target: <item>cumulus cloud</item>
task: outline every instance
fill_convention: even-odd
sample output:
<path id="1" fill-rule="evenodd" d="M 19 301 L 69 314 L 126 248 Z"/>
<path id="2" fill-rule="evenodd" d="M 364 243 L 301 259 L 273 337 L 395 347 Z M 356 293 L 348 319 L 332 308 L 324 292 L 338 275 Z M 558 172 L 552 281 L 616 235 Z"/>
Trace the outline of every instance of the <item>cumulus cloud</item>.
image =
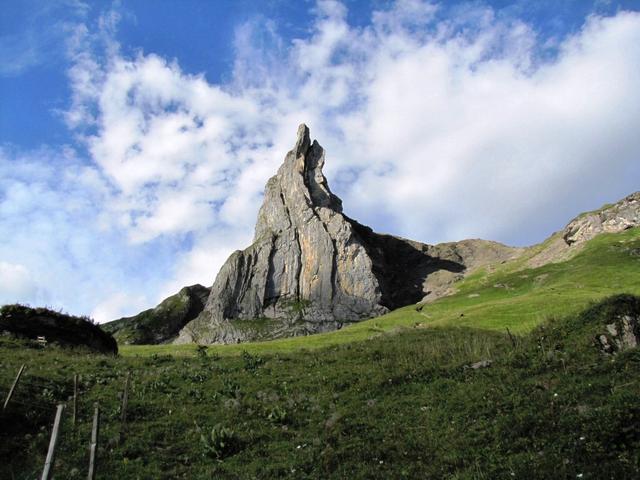
<path id="1" fill-rule="evenodd" d="M 367 27 L 349 25 L 346 5 L 336 1 L 318 1 L 308 36 L 290 41 L 278 36 L 278 25 L 271 20 L 250 21 L 236 28 L 233 80 L 224 84 L 210 84 L 203 75 L 183 71 L 178 62 L 150 53 L 123 54 L 114 38 L 118 15 L 107 15 L 97 28 L 78 26 L 70 43 L 72 102 L 64 116 L 90 157 L 81 162 L 72 151 L 54 172 L 40 172 L 41 162 L 20 162 L 38 174 L 32 179 L 22 178 L 5 186 L 3 226 L 26 214 L 31 223 L 10 227 L 51 236 L 53 229 L 73 230 L 83 217 L 89 231 L 69 244 L 42 247 L 34 259 L 13 244 L 0 251 L 0 261 L 24 265 L 31 272 L 39 272 L 55 252 L 73 251 L 73 258 L 95 249 L 99 236 L 117 239 L 104 258 L 116 258 L 109 267 L 95 261 L 82 279 L 107 273 L 109 288 L 93 297 L 94 314 L 105 319 L 158 300 L 193 282 L 209 285 L 229 252 L 248 245 L 265 183 L 293 143 L 297 125 L 304 121 L 327 151 L 326 172 L 333 190 L 343 198 L 347 213 L 377 229 L 432 243 L 478 236 L 521 245 L 539 241 L 581 211 L 618 198 L 638 188 L 640 138 L 634 131 L 640 120 L 640 13 L 621 12 L 611 17 L 589 16 L 580 30 L 563 38 L 548 39 L 531 25 L 473 2 L 452 12 L 445 4 L 415 0 L 399 0 L 388 8 L 374 12 Z M 10 259 L 13 251 L 21 251 L 30 261 Z M 65 181 L 60 185 L 51 184 L 61 173 Z M 131 276 L 116 274 L 120 267 Z M 47 207 L 61 204 L 59 211 Z"/>

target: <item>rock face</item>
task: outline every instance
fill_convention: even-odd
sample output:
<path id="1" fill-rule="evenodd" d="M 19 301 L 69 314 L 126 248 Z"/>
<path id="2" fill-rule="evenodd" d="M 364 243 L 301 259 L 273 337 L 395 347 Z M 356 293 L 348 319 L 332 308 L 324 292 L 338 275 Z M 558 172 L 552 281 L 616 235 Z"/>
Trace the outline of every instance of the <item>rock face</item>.
<path id="1" fill-rule="evenodd" d="M 599 327 L 600 332 L 595 337 L 595 343 L 602 353 L 614 355 L 623 351 L 637 348 L 640 344 L 640 297 L 627 294 L 622 294 L 607 298 L 585 312 L 584 316 L 588 318 L 595 318 Z"/>
<path id="2" fill-rule="evenodd" d="M 99 353 L 116 355 L 118 351 L 117 343 L 111 335 L 105 332 L 98 326 L 91 323 L 88 319 L 64 314 L 44 308 L 32 308 L 20 305 L 5 305 L 0 310 L 0 332 L 8 332 L 9 334 L 34 340 L 43 336 L 48 344 L 56 344 L 68 347 L 84 347 Z"/>
<path id="3" fill-rule="evenodd" d="M 227 343 L 312 333 L 333 330 L 347 323 L 383 314 L 391 309 L 419 301 L 427 294 L 433 293 L 428 277 L 436 272 L 447 272 L 438 284 L 450 284 L 462 275 L 480 250 L 489 252 L 479 264 L 516 256 L 519 251 L 493 242 L 469 241 L 463 243 L 432 246 L 388 235 L 380 235 L 343 214 L 341 200 L 331 192 L 322 170 L 325 159 L 324 149 L 315 141 L 311 142 L 308 128 L 301 124 L 294 147 L 286 156 L 276 175 L 267 182 L 263 204 L 259 213 L 252 246 L 232 254 L 218 273 L 205 307 L 201 314 L 182 329 L 176 342 Z"/>
<path id="4" fill-rule="evenodd" d="M 614 233 L 635 227 L 640 226 L 640 191 L 626 197 L 613 205 L 604 207 L 598 211 L 586 213 L 575 219 L 566 226 L 563 232 L 563 237 L 566 243 L 570 245 L 584 242 L 589 240 L 601 233 Z"/>
<path id="5" fill-rule="evenodd" d="M 132 317 L 126 317 L 102 324 L 101 328 L 112 335 L 121 344 L 157 344 L 170 342 L 176 338 L 180 330 L 190 321 L 197 317 L 202 311 L 210 293 L 210 289 L 201 285 L 197 284 L 180 289 L 178 293 L 167 298 L 154 308 L 146 310 Z"/>

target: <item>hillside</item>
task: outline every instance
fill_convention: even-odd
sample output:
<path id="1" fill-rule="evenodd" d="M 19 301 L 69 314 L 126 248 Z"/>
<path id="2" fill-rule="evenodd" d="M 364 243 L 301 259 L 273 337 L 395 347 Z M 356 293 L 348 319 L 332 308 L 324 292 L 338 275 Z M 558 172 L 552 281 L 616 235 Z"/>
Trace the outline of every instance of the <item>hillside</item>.
<path id="1" fill-rule="evenodd" d="M 597 339 L 606 334 L 611 345 L 625 332 L 640 340 L 640 297 L 615 296 L 575 315 L 544 324 L 523 337 L 464 327 L 419 328 L 308 352 L 219 357 L 203 348 L 195 358 L 78 357 L 55 349 L 31 351 L 8 339 L 0 339 L 0 388 L 5 392 L 22 362 L 29 366 L 10 408 L 0 416 L 0 478 L 34 478 L 43 466 L 55 402 L 66 402 L 72 390 L 72 374 L 80 374 L 78 422 L 74 433 L 69 410 L 65 413 L 54 472 L 56 478 L 81 478 L 86 474 L 93 402 L 100 403 L 101 419 L 98 453 L 99 478 L 233 479 L 256 478 L 323 479 L 366 478 L 370 479 L 421 478 L 631 479 L 640 476 L 639 350 L 635 347 L 607 355 Z M 126 431 L 121 435 L 120 397 L 128 371 L 131 375 Z M 612 325 L 620 334 L 612 337 Z"/>
<path id="2" fill-rule="evenodd" d="M 174 300 L 165 300 L 161 305 L 131 318 L 118 320 L 107 325 L 122 343 L 236 344 L 323 333 L 344 329 L 354 323 L 375 317 L 386 323 L 386 314 L 404 321 L 446 321 L 452 313 L 464 318 L 467 307 L 475 307 L 463 324 L 483 323 L 482 312 L 495 307 L 494 325 L 523 331 L 550 315 L 569 311 L 556 308 L 562 300 L 542 300 L 543 305 L 536 304 L 550 289 L 559 288 L 568 303 L 597 298 L 581 288 L 578 278 L 584 275 L 586 283 L 603 279 L 597 269 L 616 268 L 608 253 L 589 251 L 597 256 L 594 273 L 573 271 L 571 262 L 602 234 L 616 234 L 640 226 L 640 191 L 615 203 L 580 215 L 546 241 L 528 248 L 515 248 L 487 240 L 473 239 L 430 245 L 392 235 L 378 233 L 343 214 L 341 199 L 332 193 L 323 172 L 326 153 L 315 139 L 312 143 L 308 126 L 299 126 L 295 145 L 287 154 L 276 175 L 267 182 L 262 206 L 258 214 L 253 243 L 243 250 L 236 250 L 221 267 L 207 296 L 203 293 L 197 314 L 176 316 L 172 311 Z M 510 322 L 504 318 L 512 303 L 516 306 L 515 316 L 521 311 L 538 314 L 538 319 Z M 561 264 L 576 281 L 551 287 L 552 282 L 561 276 L 554 264 Z M 405 309 L 416 302 L 438 304 L 419 308 L 419 320 Z M 600 295 L 619 291 L 594 284 Z M 463 301 L 455 292 L 466 292 L 469 301 Z M 460 312 L 449 311 L 447 305 L 456 307 Z M 637 264 L 632 262 L 628 267 L 637 270 Z M 452 295 L 448 301 L 436 302 Z"/>
<path id="3" fill-rule="evenodd" d="M 429 303 L 419 303 L 398 309 L 386 315 L 347 326 L 336 332 L 264 342 L 256 342 L 239 345 L 222 345 L 209 347 L 220 354 L 236 354 L 244 350 L 252 352 L 279 352 L 318 348 L 373 338 L 384 333 L 407 329 L 414 331 L 433 326 L 463 326 L 505 332 L 508 327 L 512 333 L 525 334 L 550 317 L 557 317 L 577 312 L 591 302 L 616 293 L 625 292 L 640 295 L 640 228 L 634 228 L 618 233 L 602 234 L 580 245 L 571 258 L 532 268 L 527 265 L 556 238 L 557 234 L 544 243 L 528 251 L 515 261 L 493 265 L 480 270 L 455 284 L 456 293 Z M 121 346 L 122 355 L 149 355 L 160 353 L 193 355 L 192 345 L 145 345 L 141 346 Z"/>
<path id="4" fill-rule="evenodd" d="M 146 310 L 134 316 L 121 318 L 101 325 L 103 330 L 112 334 L 119 344 L 127 345 L 144 344 L 158 344 L 170 342 L 176 338 L 180 330 L 190 321 L 197 317 L 202 311 L 211 289 L 196 284 L 181 289 L 178 293 L 167 298 L 154 308 Z"/>

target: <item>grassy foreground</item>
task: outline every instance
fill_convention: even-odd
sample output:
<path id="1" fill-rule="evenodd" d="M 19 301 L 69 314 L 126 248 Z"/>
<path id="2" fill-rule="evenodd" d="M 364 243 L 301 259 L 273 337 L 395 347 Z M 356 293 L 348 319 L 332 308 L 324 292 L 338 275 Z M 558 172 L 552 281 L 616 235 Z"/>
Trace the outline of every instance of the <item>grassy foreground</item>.
<path id="1" fill-rule="evenodd" d="M 28 365 L 13 402 L 0 418 L 0 478 L 35 479 L 43 467 L 56 402 L 67 402 L 54 473 L 56 478 L 86 478 L 93 402 L 98 402 L 102 412 L 97 478 L 140 479 L 256 479 L 275 478 L 308 479 L 389 479 L 412 478 L 489 479 L 511 478 L 534 479 L 628 479 L 640 477 L 640 351 L 636 348 L 611 356 L 601 354 L 593 339 L 620 315 L 640 316 L 640 298 L 619 295 L 585 311 L 538 327 L 526 335 L 512 338 L 501 332 L 449 326 L 404 330 L 363 341 L 300 352 L 219 356 L 202 348 L 198 356 L 105 357 L 49 348 L 37 349 L 0 337 L 0 391 L 5 394 L 22 362 Z M 126 372 L 131 372 L 127 428 L 122 439 L 119 406 Z M 75 430 L 71 424 L 72 374 L 80 374 L 79 415 Z M 472 363 L 489 360 L 487 368 L 469 368 Z"/>
<path id="2" fill-rule="evenodd" d="M 513 262 L 495 267 L 492 272 L 480 271 L 457 284 L 458 293 L 430 304 L 404 307 L 381 317 L 354 324 L 335 332 L 302 337 L 239 345 L 214 346 L 209 349 L 220 355 L 236 355 L 245 350 L 254 353 L 290 352 L 315 349 L 369 339 L 383 333 L 400 329 L 431 326 L 460 326 L 504 332 L 508 327 L 512 333 L 526 334 L 549 317 L 567 315 L 579 311 L 590 302 L 622 291 L 640 295 L 640 227 L 620 233 L 600 235 L 587 243 L 583 250 L 568 261 L 550 264 L 537 268 L 522 268 L 526 261 L 536 250 Z M 192 345 L 156 345 L 134 346 L 120 345 L 120 353 L 127 356 L 149 356 L 155 354 L 194 355 L 197 349 Z"/>

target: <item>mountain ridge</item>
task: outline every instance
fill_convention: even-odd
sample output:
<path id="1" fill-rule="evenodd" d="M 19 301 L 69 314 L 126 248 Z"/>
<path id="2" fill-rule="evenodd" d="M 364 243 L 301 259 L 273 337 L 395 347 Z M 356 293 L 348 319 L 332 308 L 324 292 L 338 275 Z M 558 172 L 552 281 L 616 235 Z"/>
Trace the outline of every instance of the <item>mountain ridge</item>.
<path id="1" fill-rule="evenodd" d="M 505 263 L 523 268 L 539 266 L 572 258 L 593 237 L 603 232 L 621 231 L 640 224 L 640 193 L 631 194 L 615 204 L 579 215 L 544 242 L 530 247 L 517 248 L 486 240 L 472 239 L 430 245 L 388 234 L 380 234 L 342 213 L 342 201 L 332 193 L 322 171 L 326 153 L 316 140 L 311 141 L 308 126 L 299 126 L 296 142 L 276 174 L 266 184 L 264 200 L 257 219 L 253 243 L 245 249 L 234 252 L 220 269 L 203 308 L 195 318 L 190 319 L 172 339 L 176 343 L 234 343 L 316 333 L 339 329 L 346 324 L 380 315 L 405 305 L 431 302 L 455 292 L 459 281 L 481 268 L 490 269 Z"/>

